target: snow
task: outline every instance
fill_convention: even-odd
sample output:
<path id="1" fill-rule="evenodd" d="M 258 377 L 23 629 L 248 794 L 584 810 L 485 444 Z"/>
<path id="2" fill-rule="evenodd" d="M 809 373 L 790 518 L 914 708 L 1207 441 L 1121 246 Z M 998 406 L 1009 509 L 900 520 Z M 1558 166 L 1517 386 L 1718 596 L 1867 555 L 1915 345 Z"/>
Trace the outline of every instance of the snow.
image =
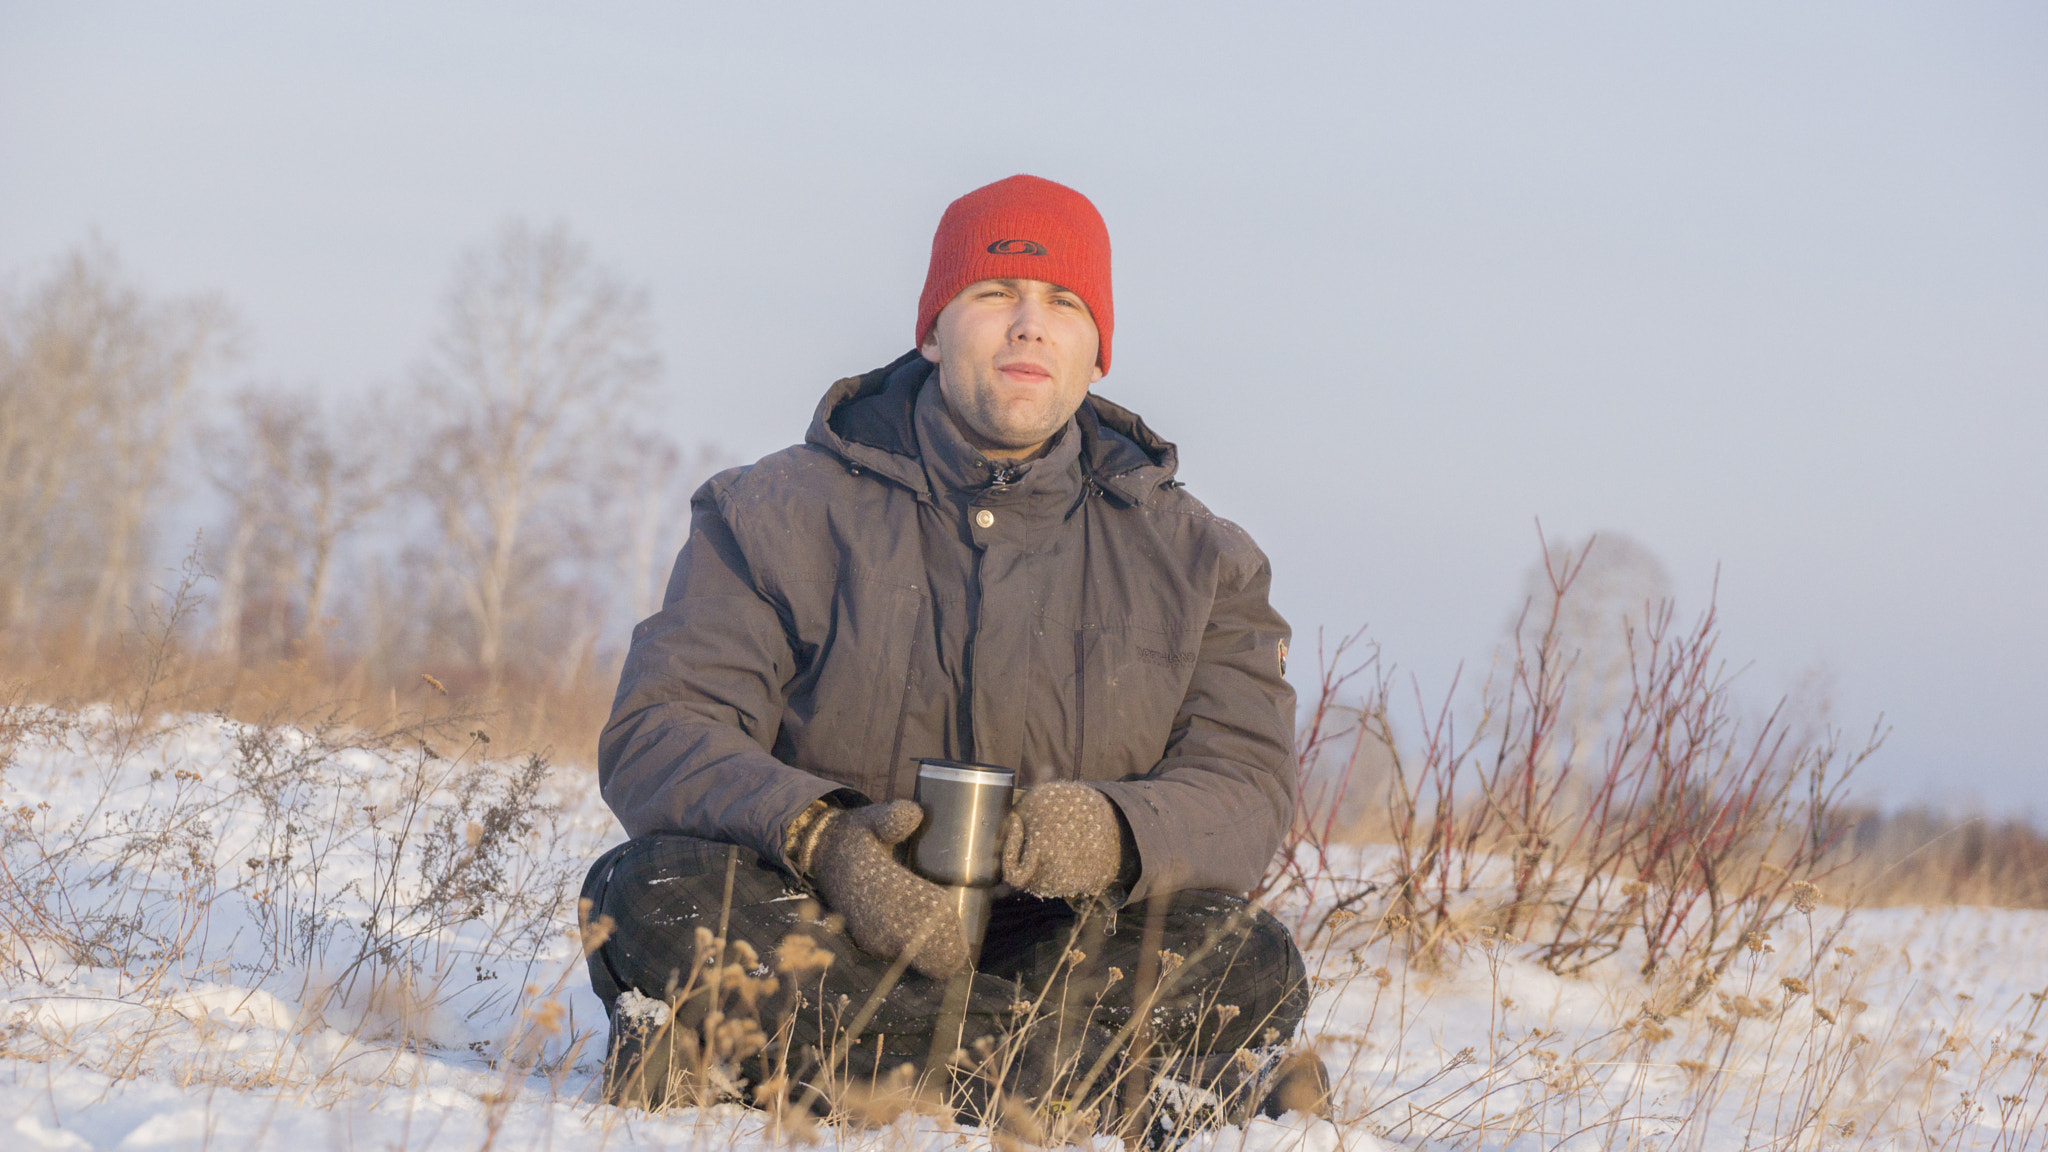
<path id="1" fill-rule="evenodd" d="M 604 1016 L 584 973 L 573 899 L 585 864 L 621 837 L 586 770 L 489 759 L 487 735 L 389 731 L 372 740 L 336 724 L 270 728 L 199 716 L 139 728 L 108 709 L 27 715 L 16 709 L 13 744 L 0 746 L 0 931 L 0 1121 L 26 1149 L 346 1148 L 435 1149 L 763 1148 L 780 1145 L 766 1114 L 729 1104 L 652 1116 L 596 1103 Z M 1319 989 L 1307 1032 L 1337 1077 L 1336 1123 L 1291 1116 L 1203 1134 L 1189 1148 L 1321 1150 L 1435 1146 L 1496 1149 L 2044 1147 L 2043 1000 L 2048 997 L 2048 913 L 1945 907 L 1816 912 L 1790 919 L 1762 951 L 1746 953 L 1700 1005 L 1654 1022 L 1641 1014 L 1655 992 L 1621 955 L 1581 976 L 1563 977 L 1532 963 L 1519 943 L 1465 933 L 1436 962 L 1407 956 L 1376 928 L 1374 909 L 1308 953 Z M 908 1113 L 884 1128 L 828 1127 L 813 1133 L 825 1148 L 986 1147 L 989 1137 Z M 1334 892 L 1385 869 L 1381 849 L 1338 852 L 1314 898 L 1292 897 L 1279 909 L 1303 925 L 1319 922 Z"/>

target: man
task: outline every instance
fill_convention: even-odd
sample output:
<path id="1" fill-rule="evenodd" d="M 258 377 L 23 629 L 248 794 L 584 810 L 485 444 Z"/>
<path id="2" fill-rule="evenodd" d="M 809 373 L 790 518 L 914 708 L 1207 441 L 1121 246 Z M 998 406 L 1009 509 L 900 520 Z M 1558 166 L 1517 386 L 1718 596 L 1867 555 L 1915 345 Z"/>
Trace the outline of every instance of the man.
<path id="1" fill-rule="evenodd" d="M 1053 1109 L 1091 1107 L 1102 1123 L 1142 1093 L 1109 1085 L 1159 1073 L 1237 1092 L 1236 1116 L 1267 1096 L 1274 1053 L 1292 1036 L 1308 1001 L 1301 957 L 1283 926 L 1242 899 L 1271 860 L 1294 806 L 1293 694 L 1283 678 L 1289 628 L 1268 604 L 1268 562 L 1242 529 L 1211 514 L 1174 480 L 1177 452 L 1133 414 L 1089 393 L 1110 367 L 1113 317 L 1107 228 L 1087 198 L 1051 181 L 1018 175 L 969 193 L 947 208 L 935 235 L 910 354 L 828 389 L 803 443 L 704 484 L 661 611 L 637 627 L 599 755 L 603 794 L 633 839 L 597 862 L 584 893 L 611 931 L 591 957 L 592 980 L 611 1010 L 620 1063 L 610 1082 L 616 1100 L 661 1100 L 674 1045 L 650 1050 L 646 1037 L 674 1033 L 693 1066 L 667 1085 L 753 1082 L 757 1099 L 807 1083 L 811 1100 L 925 1057 L 950 977 L 969 989 L 956 1064 L 964 1084 L 989 1083 Z M 909 799 L 921 757 L 1008 766 L 1024 791 L 1003 828 L 1004 883 L 975 969 L 940 888 L 907 868 L 898 849 L 921 817 Z M 730 984 L 741 977 L 758 1032 L 734 1021 Z M 715 952 L 724 939 L 746 942 L 735 969 Z M 1320 1063 L 1294 1061 L 1279 1079 L 1320 1075 Z"/>

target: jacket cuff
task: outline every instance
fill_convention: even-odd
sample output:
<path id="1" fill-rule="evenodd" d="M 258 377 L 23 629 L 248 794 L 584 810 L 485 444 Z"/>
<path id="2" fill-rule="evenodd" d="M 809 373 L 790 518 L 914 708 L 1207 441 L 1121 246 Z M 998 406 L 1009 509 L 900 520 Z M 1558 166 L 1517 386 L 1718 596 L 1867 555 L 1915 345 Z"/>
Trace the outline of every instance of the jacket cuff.
<path id="1" fill-rule="evenodd" d="M 821 794 L 810 798 L 783 815 L 776 825 L 777 831 L 773 841 L 777 850 L 766 859 L 793 875 L 803 875 L 797 859 L 801 846 L 795 842 L 803 829 L 800 825 L 813 805 L 821 804 L 833 809 L 847 809 L 869 804 L 869 799 L 856 790 L 836 785 L 829 781 L 818 779 Z"/>
<path id="2" fill-rule="evenodd" d="M 1134 902 L 1157 891 L 1172 891 L 1172 887 L 1162 887 L 1160 881 L 1172 882 L 1147 863 L 1171 859 L 1173 849 L 1167 844 L 1163 818 L 1149 803 L 1142 782 L 1132 781 L 1090 782 L 1111 800 L 1118 813 L 1126 854 L 1118 880 L 1124 890 L 1120 903 Z"/>

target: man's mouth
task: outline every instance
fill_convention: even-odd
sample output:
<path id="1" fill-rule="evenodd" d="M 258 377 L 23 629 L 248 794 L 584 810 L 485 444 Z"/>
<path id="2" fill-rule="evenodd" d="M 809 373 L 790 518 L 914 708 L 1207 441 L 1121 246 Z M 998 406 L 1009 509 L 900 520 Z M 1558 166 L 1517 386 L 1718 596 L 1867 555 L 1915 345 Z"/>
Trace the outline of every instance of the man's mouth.
<path id="1" fill-rule="evenodd" d="M 997 367 L 999 372 L 1020 382 L 1040 382 L 1051 379 L 1050 371 L 1039 365 L 1027 362 L 1015 362 Z"/>

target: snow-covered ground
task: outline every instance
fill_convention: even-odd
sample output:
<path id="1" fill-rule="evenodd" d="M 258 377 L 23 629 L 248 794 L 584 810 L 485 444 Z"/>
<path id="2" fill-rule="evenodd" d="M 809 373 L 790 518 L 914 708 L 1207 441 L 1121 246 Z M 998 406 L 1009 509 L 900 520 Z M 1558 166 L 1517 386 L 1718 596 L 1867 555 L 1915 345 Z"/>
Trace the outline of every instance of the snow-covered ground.
<path id="1" fill-rule="evenodd" d="M 143 730 L 110 713 L 15 713 L 0 749 L 0 934 L 0 1124 L 21 1148 L 758 1148 L 775 1144 L 762 1115 L 730 1104 L 651 1117 L 594 1103 L 603 1018 L 583 971 L 573 898 L 585 863 L 620 836 L 586 771 L 490 759 L 487 736 L 416 733 L 365 739 L 341 727 L 261 728 L 202 716 Z M 1946 908 L 1844 912 L 1824 908 L 1788 921 L 1763 950 L 1746 952 L 1711 994 L 1686 1013 L 1646 1017 L 1647 987 L 1623 954 L 1580 977 L 1562 978 L 1528 961 L 1522 946 L 1473 932 L 1436 964 L 1411 964 L 1365 915 L 1311 954 L 1319 990 L 1309 1034 L 1338 1078 L 1337 1123 L 1296 1118 L 1210 1132 L 1190 1146 L 1233 1149 L 1510 1148 L 2043 1148 L 2043 1032 L 2048 1032 L 2048 914 Z M 909 1115 L 882 1129 L 823 1129 L 825 1144 L 860 1149 L 986 1147 L 989 1138 Z M 1370 849 L 1342 857 L 1338 873 L 1370 878 L 1381 858 Z M 1305 922 L 1322 911 L 1297 900 L 1285 910 Z"/>

